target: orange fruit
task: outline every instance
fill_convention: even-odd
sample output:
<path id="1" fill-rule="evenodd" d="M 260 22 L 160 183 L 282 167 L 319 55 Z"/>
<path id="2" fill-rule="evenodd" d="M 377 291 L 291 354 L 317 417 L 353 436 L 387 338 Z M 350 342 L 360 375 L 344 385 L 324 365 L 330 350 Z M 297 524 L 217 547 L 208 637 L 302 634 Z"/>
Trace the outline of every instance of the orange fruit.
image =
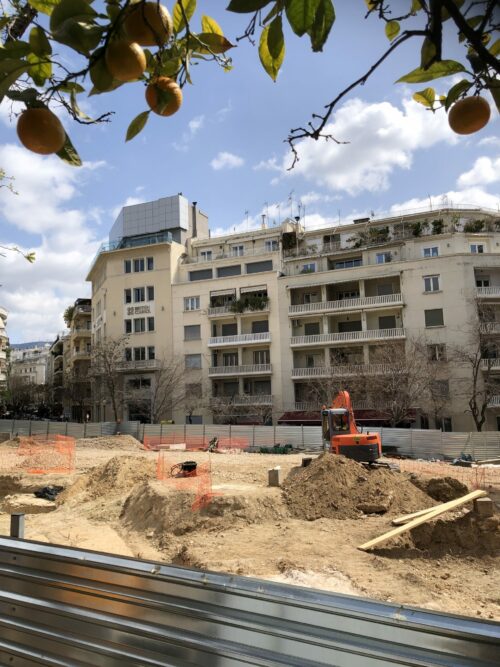
<path id="1" fill-rule="evenodd" d="M 17 123 L 17 133 L 20 140 L 24 147 L 38 154 L 45 155 L 56 153 L 61 150 L 66 141 L 66 133 L 62 124 L 55 114 L 46 108 L 32 108 L 24 111 L 20 116 Z"/>
<path id="2" fill-rule="evenodd" d="M 165 44 L 173 33 L 173 24 L 171 16 L 167 8 L 155 2 L 140 2 L 130 6 L 126 13 L 123 23 L 124 30 L 129 40 L 137 43 L 143 46 L 159 46 Z"/>
<path id="3" fill-rule="evenodd" d="M 456 134 L 467 135 L 476 132 L 483 128 L 489 121 L 491 112 L 489 103 L 483 97 L 477 96 L 463 98 L 453 104 L 448 113 L 448 121 L 451 128 Z"/>
<path id="4" fill-rule="evenodd" d="M 178 111 L 182 104 L 183 97 L 181 89 L 174 79 L 162 76 L 156 79 L 149 84 L 146 89 L 146 101 L 151 110 L 161 116 L 169 116 L 174 114 Z"/>
<path id="5" fill-rule="evenodd" d="M 139 44 L 134 42 L 131 43 L 123 40 L 111 41 L 106 50 L 105 59 L 106 65 L 109 71 L 116 80 L 123 82 L 128 82 L 136 80 L 144 73 L 147 64 L 145 53 Z"/>

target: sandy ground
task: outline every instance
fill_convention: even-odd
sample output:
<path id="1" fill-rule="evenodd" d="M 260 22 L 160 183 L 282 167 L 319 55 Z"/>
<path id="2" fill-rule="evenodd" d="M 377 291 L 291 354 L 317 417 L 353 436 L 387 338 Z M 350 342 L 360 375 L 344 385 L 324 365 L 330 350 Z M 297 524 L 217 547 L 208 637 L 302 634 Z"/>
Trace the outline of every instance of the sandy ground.
<path id="1" fill-rule="evenodd" d="M 292 518 L 279 488 L 267 487 L 267 469 L 279 465 L 283 478 L 302 461 L 300 455 L 223 454 L 171 453 L 168 464 L 190 458 L 211 464 L 213 491 L 217 494 L 210 510 L 186 513 L 185 506 L 172 504 L 175 492 L 164 482 L 156 480 L 157 453 L 144 451 L 129 442 L 127 447 L 94 448 L 87 442 L 77 447 L 76 472 L 73 476 L 40 476 L 0 473 L 0 532 L 9 534 L 9 512 L 23 510 L 27 512 L 25 538 L 201 568 L 253 576 L 331 591 L 374 598 L 454 613 L 500 620 L 500 553 L 478 553 L 475 544 L 467 545 L 458 553 L 445 545 L 439 550 L 418 550 L 402 538 L 388 543 L 377 553 L 364 553 L 356 546 L 390 529 L 392 515 L 362 515 L 354 519 L 321 518 L 313 521 Z M 50 483 L 67 487 L 58 503 L 42 502 L 57 508 L 48 512 L 35 504 L 32 491 Z M 117 456 L 124 462 L 116 470 L 94 475 L 96 469 Z M 0 444 L 0 459 L 4 450 Z"/>

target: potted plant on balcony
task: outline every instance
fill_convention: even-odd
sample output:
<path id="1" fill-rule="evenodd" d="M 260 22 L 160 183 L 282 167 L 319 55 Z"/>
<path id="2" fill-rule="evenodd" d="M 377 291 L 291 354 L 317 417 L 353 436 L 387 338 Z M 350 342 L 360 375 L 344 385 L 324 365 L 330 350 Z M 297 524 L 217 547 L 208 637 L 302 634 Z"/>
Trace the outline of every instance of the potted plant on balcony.
<path id="1" fill-rule="evenodd" d="M 464 225 L 463 231 L 466 233 L 481 233 L 484 229 L 485 221 L 479 219 L 477 220 L 473 220 L 467 221 Z"/>
<path id="2" fill-rule="evenodd" d="M 434 235 L 438 235 L 443 233 L 444 226 L 444 222 L 443 219 L 436 219 L 432 221 L 432 234 Z"/>
<path id="3" fill-rule="evenodd" d="M 241 299 L 239 299 L 230 303 L 229 308 L 230 312 L 237 313 L 243 313 L 245 309 L 245 301 Z"/>

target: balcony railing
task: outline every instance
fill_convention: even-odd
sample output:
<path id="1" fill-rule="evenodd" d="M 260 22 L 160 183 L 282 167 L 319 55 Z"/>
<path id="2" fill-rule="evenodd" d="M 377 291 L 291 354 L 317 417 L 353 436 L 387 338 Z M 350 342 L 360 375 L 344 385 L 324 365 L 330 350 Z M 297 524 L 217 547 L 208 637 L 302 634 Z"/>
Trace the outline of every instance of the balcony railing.
<path id="1" fill-rule="evenodd" d="M 488 402 L 488 407 L 500 407 L 500 395 L 493 395 Z"/>
<path id="2" fill-rule="evenodd" d="M 484 372 L 489 370 L 493 372 L 495 372 L 500 371 L 500 359 L 494 358 L 496 359 L 483 359 L 481 362 L 481 368 Z"/>
<path id="3" fill-rule="evenodd" d="M 222 376 L 249 375 L 262 374 L 270 374 L 272 370 L 271 364 L 256 364 L 252 365 L 230 366 L 215 366 L 209 368 L 209 377 Z"/>
<path id="4" fill-rule="evenodd" d="M 400 339 L 405 338 L 405 328 L 395 328 L 393 329 L 379 329 L 360 331 L 320 334 L 300 336 L 292 336 L 290 344 L 293 346 L 316 345 L 324 343 L 345 343 L 361 341 L 368 341 L 392 339 Z"/>
<path id="5" fill-rule="evenodd" d="M 480 287 L 476 288 L 476 296 L 479 298 L 495 298 L 500 299 L 500 286 L 490 286 L 488 287 Z"/>
<path id="6" fill-rule="evenodd" d="M 85 351 L 73 352 L 71 356 L 72 356 L 73 359 L 86 359 L 90 358 L 91 353 L 89 349 Z"/>
<path id="7" fill-rule="evenodd" d="M 272 405 L 273 399 L 272 395 L 262 394 L 253 395 L 247 394 L 242 395 L 213 397 L 210 401 L 212 405 L 220 404 L 229 406 L 262 405 Z"/>
<path id="8" fill-rule="evenodd" d="M 322 406 L 315 402 L 295 401 L 295 410 L 303 412 L 318 412 L 318 419 L 320 418 L 319 414 Z M 371 402 L 367 401 L 357 401 L 354 410 L 373 409 L 381 409 L 379 408 L 375 408 Z"/>
<path id="9" fill-rule="evenodd" d="M 480 333 L 489 335 L 493 335 L 500 334 L 500 322 L 485 322 L 480 324 Z"/>
<path id="10" fill-rule="evenodd" d="M 387 364 L 346 364 L 344 365 L 315 367 L 311 368 L 292 368 L 292 379 L 330 377 L 352 375 L 377 375 L 391 372 L 391 366 Z"/>
<path id="11" fill-rule="evenodd" d="M 245 249 L 243 253 L 234 254 L 231 252 L 219 252 L 217 253 L 213 252 L 210 258 L 199 256 L 186 256 L 183 260 L 184 264 L 202 263 L 204 264 L 214 262 L 212 261 L 227 259 L 237 260 L 243 257 L 252 257 L 270 254 L 279 252 L 279 248 L 273 249 L 269 249 L 261 247 Z"/>
<path id="12" fill-rule="evenodd" d="M 224 305 L 226 306 L 212 307 L 208 307 L 207 312 L 208 317 L 213 317 L 229 315 L 233 315 L 240 314 L 233 311 L 230 305 Z M 249 308 L 244 309 L 243 314 L 253 313 L 257 314 L 263 312 L 269 312 L 269 303 L 266 303 L 263 308 L 257 310 L 253 310 Z"/>
<path id="13" fill-rule="evenodd" d="M 154 359 L 148 360 L 133 360 L 120 362 L 117 366 L 119 370 L 124 372 L 138 370 L 155 370 L 158 366 L 158 360 Z"/>
<path id="14" fill-rule="evenodd" d="M 78 327 L 74 328 L 72 333 L 76 336 L 90 336 L 92 332 L 90 328 L 82 327 Z"/>
<path id="15" fill-rule="evenodd" d="M 271 332 L 260 332 L 262 333 L 241 334 L 229 336 L 221 336 L 208 338 L 208 347 L 230 346 L 248 344 L 271 343 Z"/>
<path id="16" fill-rule="evenodd" d="M 375 307 L 379 307 L 399 305 L 403 306 L 403 297 L 401 293 L 392 294 L 377 296 L 372 296 L 346 299 L 327 301 L 322 301 L 305 304 L 289 305 L 289 316 L 295 316 L 298 314 L 303 314 L 332 311 L 337 312 Z"/>

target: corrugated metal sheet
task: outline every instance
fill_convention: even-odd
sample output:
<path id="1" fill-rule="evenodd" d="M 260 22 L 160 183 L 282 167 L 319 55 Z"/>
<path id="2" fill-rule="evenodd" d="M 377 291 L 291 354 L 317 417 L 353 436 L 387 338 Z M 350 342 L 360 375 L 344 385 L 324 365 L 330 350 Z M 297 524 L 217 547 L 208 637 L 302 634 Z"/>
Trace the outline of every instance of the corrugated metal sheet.
<path id="1" fill-rule="evenodd" d="M 200 571 L 50 545 L 0 537 L 0 663 L 21 667 L 26 665 L 118 667 L 137 665 L 176 667 L 234 667 L 254 665 L 292 667 L 495 667 L 500 653 L 500 626 L 490 621 L 455 616 L 237 576 Z"/>

